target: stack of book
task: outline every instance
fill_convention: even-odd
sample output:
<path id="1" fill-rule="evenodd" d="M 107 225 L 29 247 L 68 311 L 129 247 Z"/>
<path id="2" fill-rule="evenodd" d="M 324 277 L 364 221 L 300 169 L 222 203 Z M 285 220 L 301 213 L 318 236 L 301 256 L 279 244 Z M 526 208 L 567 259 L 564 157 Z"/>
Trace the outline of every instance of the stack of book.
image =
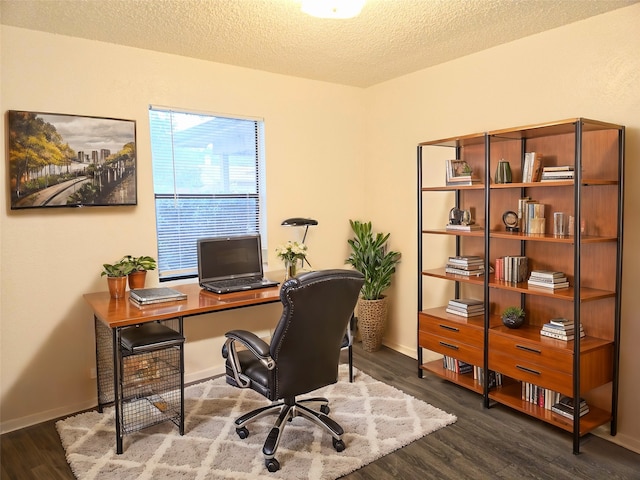
<path id="1" fill-rule="evenodd" d="M 555 318 L 544 324 L 540 332 L 541 335 L 544 336 L 565 341 L 573 340 L 575 337 L 575 327 L 573 321 L 563 318 Z M 581 338 L 585 336 L 584 330 L 581 324 L 579 329 Z"/>
<path id="2" fill-rule="evenodd" d="M 484 274 L 484 259 L 479 256 L 453 256 L 448 259 L 445 269 L 445 273 L 468 276 L 480 276 Z"/>
<path id="3" fill-rule="evenodd" d="M 187 299 L 187 295 L 171 288 L 165 287 L 159 287 L 157 288 L 147 288 L 130 290 L 129 298 L 134 305 L 139 306 L 149 305 L 174 301 L 185 300 Z"/>
<path id="4" fill-rule="evenodd" d="M 446 230 L 453 231 L 476 231 L 481 230 L 483 229 L 482 225 L 476 224 L 475 223 L 469 224 L 451 224 L 451 223 L 446 225 Z"/>
<path id="5" fill-rule="evenodd" d="M 527 279 L 528 269 L 528 258 L 525 256 L 506 256 L 502 257 L 496 258 L 495 265 L 495 279 L 515 283 L 523 282 Z"/>
<path id="6" fill-rule="evenodd" d="M 465 298 L 453 299 L 449 301 L 445 312 L 464 317 L 470 317 L 484 315 L 484 302 L 480 300 Z"/>
<path id="7" fill-rule="evenodd" d="M 466 374 L 472 372 L 474 366 L 450 356 L 444 355 L 443 358 L 443 369 L 451 371 L 461 374 Z"/>
<path id="8" fill-rule="evenodd" d="M 446 160 L 446 184 L 452 186 L 466 186 L 480 183 L 480 179 L 476 176 L 474 176 L 471 168 L 467 162 L 463 160 Z"/>
<path id="9" fill-rule="evenodd" d="M 559 271 L 532 270 L 528 282 L 529 287 L 549 289 L 553 291 L 561 289 L 565 289 L 569 287 L 569 283 L 564 273 Z"/>
<path id="10" fill-rule="evenodd" d="M 536 182 L 540 181 L 541 177 L 542 169 L 542 154 L 538 152 L 527 152 L 524 157 L 523 168 L 523 182 L 526 183 L 532 182 Z"/>
<path id="11" fill-rule="evenodd" d="M 573 180 L 574 176 L 574 166 L 557 166 L 553 167 L 543 167 L 541 181 L 544 182 L 562 181 Z"/>
<path id="12" fill-rule="evenodd" d="M 574 413 L 574 402 L 572 397 L 562 396 L 560 400 L 551 407 L 552 412 L 560 415 L 566 418 L 573 419 Z M 581 417 L 588 413 L 589 409 L 588 405 L 584 399 L 580 397 L 580 411 L 579 415 Z"/>

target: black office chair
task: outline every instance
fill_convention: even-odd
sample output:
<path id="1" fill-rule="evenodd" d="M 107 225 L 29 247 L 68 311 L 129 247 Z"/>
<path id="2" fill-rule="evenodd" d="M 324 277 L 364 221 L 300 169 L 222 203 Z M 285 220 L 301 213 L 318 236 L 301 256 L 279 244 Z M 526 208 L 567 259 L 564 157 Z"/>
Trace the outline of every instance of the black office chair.
<path id="1" fill-rule="evenodd" d="M 222 354 L 226 359 L 227 383 L 240 388 L 251 388 L 274 403 L 252 411 L 235 420 L 237 434 L 243 439 L 250 435 L 246 425 L 259 418 L 269 414 L 279 414 L 263 446 L 265 465 L 270 472 L 279 471 L 280 465 L 275 456 L 286 422 L 297 416 L 302 416 L 325 428 L 331 434 L 334 448 L 339 452 L 346 448 L 342 438 L 344 431 L 341 426 L 329 417 L 328 399 L 321 397 L 297 400 L 297 396 L 337 382 L 340 352 L 346 329 L 352 315 L 364 278 L 360 272 L 348 270 L 326 270 L 305 273 L 286 281 L 282 286 L 280 296 L 283 306 L 283 312 L 269 345 L 250 331 L 236 330 L 228 332 Z M 309 404 L 319 404 L 319 411 L 310 408 Z M 236 342 L 247 349 L 238 351 Z"/>

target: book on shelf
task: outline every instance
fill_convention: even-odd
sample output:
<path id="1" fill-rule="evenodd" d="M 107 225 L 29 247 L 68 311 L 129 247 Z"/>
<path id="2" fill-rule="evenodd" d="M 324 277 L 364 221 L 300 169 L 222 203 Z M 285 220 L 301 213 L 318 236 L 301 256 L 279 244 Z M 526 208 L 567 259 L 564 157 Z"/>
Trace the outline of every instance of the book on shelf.
<path id="1" fill-rule="evenodd" d="M 542 154 L 539 152 L 527 152 L 524 157 L 523 172 L 523 183 L 537 182 L 540 181 L 542 170 Z"/>
<path id="2" fill-rule="evenodd" d="M 562 325 L 553 324 L 549 322 L 543 325 L 543 329 L 554 332 L 566 332 L 573 331 L 574 329 L 574 324 L 572 321 L 570 324 Z"/>
<path id="3" fill-rule="evenodd" d="M 526 280 L 528 271 L 528 258 L 525 256 L 504 256 L 496 259 L 496 274 L 495 276 L 496 280 L 502 280 L 517 283 L 523 282 Z"/>
<path id="4" fill-rule="evenodd" d="M 565 341 L 570 341 L 575 339 L 575 333 L 567 334 L 550 332 L 545 330 L 540 331 L 541 336 L 545 336 L 553 339 Z M 580 332 L 580 338 L 585 337 L 585 333 L 582 329 Z"/>
<path id="5" fill-rule="evenodd" d="M 575 168 L 571 165 L 565 165 L 563 166 L 547 166 L 543 167 L 543 172 L 548 172 L 567 171 L 573 171 L 574 169 Z"/>
<path id="6" fill-rule="evenodd" d="M 540 407 L 550 410 L 553 405 L 559 401 L 561 397 L 561 393 L 527 382 L 521 382 L 521 396 L 522 400 L 532 403 Z"/>
<path id="7" fill-rule="evenodd" d="M 183 300 L 187 300 L 187 295 L 176 290 L 166 287 L 159 287 L 157 288 L 147 288 L 130 290 L 129 298 L 134 304 L 141 305 L 146 305 Z"/>
<path id="8" fill-rule="evenodd" d="M 564 283 L 568 281 L 566 277 L 565 276 L 559 277 L 541 277 L 531 274 L 529 278 L 529 280 L 530 280 L 547 285 L 551 286 L 555 284 L 562 283 Z"/>
<path id="9" fill-rule="evenodd" d="M 455 309 L 451 307 L 447 307 L 446 306 L 445 311 L 450 314 L 459 316 L 467 318 L 471 317 L 484 315 L 484 310 L 480 311 L 465 311 L 457 309 Z"/>
<path id="10" fill-rule="evenodd" d="M 541 289 L 554 291 L 556 290 L 569 289 L 569 283 L 568 281 L 556 283 L 544 282 L 529 279 L 527 283 L 529 287 L 532 287 Z"/>
<path id="11" fill-rule="evenodd" d="M 484 275 L 484 268 L 477 269 L 473 270 L 468 270 L 461 268 L 445 267 L 445 273 L 466 276 L 480 276 Z"/>
<path id="12" fill-rule="evenodd" d="M 541 330 L 541 333 L 546 332 L 563 336 L 574 335 L 575 329 L 573 325 L 569 327 L 561 327 L 554 325 L 548 324 L 544 324 Z M 583 327 L 581 325 L 580 328 L 581 334 L 584 333 Z"/>
<path id="13" fill-rule="evenodd" d="M 460 177 L 455 179 L 447 180 L 445 185 L 450 186 L 469 186 L 479 184 L 481 183 L 480 179 L 479 179 L 475 177 L 471 177 L 467 178 Z"/>
<path id="14" fill-rule="evenodd" d="M 454 263 L 447 263 L 446 266 L 452 268 L 471 271 L 478 270 L 484 270 L 484 265 L 482 264 L 474 264 L 466 265 Z"/>
<path id="15" fill-rule="evenodd" d="M 470 298 L 460 298 L 458 299 L 452 299 L 448 301 L 449 306 L 464 308 L 480 308 L 484 309 L 484 301 Z"/>
<path id="16" fill-rule="evenodd" d="M 542 270 L 536 269 L 532 269 L 529 275 L 543 279 L 549 279 L 561 277 L 565 277 L 564 273 L 560 271 Z"/>
<path id="17" fill-rule="evenodd" d="M 443 358 L 443 368 L 460 374 L 465 374 L 472 373 L 474 366 L 450 356 L 444 355 Z"/>
<path id="18" fill-rule="evenodd" d="M 482 225 L 477 224 L 463 225 L 447 224 L 445 228 L 447 229 L 445 230 L 456 231 L 478 231 L 483 229 Z"/>
<path id="19" fill-rule="evenodd" d="M 477 264 L 484 265 L 484 261 L 483 257 L 479 256 L 450 256 L 448 259 L 448 263 L 455 264 L 464 265 L 468 265 Z"/>
<path id="20" fill-rule="evenodd" d="M 502 374 L 489 369 L 488 374 L 488 387 L 489 389 L 497 387 L 502 385 Z M 480 385 L 484 385 L 484 371 L 482 367 L 474 366 L 474 378 Z"/>

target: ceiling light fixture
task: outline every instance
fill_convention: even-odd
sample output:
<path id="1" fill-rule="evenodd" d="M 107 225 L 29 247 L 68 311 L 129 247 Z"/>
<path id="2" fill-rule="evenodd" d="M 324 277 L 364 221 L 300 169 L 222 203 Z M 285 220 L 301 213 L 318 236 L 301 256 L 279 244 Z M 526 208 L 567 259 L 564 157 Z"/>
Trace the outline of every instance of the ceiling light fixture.
<path id="1" fill-rule="evenodd" d="M 305 14 L 320 18 L 345 19 L 352 18 L 360 14 L 366 0 L 302 0 L 301 9 Z"/>

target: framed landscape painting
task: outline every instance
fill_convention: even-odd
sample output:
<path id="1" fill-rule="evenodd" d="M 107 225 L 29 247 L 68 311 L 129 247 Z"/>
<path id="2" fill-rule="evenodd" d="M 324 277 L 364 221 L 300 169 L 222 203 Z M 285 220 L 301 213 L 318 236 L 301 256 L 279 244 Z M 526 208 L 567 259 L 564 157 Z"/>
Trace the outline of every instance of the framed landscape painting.
<path id="1" fill-rule="evenodd" d="M 10 110 L 8 114 L 8 142 L 9 184 L 11 200 L 11 209 L 137 205 L 136 154 L 136 123 L 132 120 Z"/>

